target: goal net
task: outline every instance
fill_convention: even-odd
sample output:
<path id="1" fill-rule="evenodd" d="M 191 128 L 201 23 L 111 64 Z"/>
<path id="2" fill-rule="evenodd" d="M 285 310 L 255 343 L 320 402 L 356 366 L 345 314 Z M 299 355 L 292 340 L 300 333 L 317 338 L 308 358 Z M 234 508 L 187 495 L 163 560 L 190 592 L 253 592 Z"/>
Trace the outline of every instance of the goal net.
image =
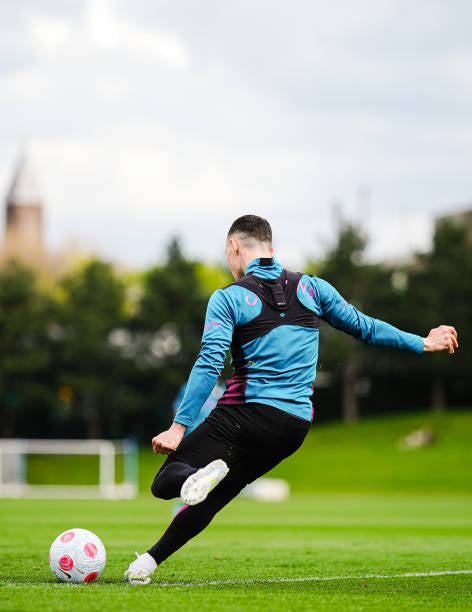
<path id="1" fill-rule="evenodd" d="M 132 440 L 111 441 L 107 440 L 0 439 L 0 497 L 78 498 L 94 498 L 123 499 L 136 497 L 138 490 L 138 445 Z M 36 455 L 47 455 L 51 470 L 61 474 L 63 480 L 75 468 L 70 456 L 88 455 L 98 457 L 98 474 L 90 474 L 90 478 L 98 479 L 98 484 L 33 484 L 28 482 L 28 461 Z M 118 464 L 122 477 L 121 482 L 116 482 L 116 474 Z"/>

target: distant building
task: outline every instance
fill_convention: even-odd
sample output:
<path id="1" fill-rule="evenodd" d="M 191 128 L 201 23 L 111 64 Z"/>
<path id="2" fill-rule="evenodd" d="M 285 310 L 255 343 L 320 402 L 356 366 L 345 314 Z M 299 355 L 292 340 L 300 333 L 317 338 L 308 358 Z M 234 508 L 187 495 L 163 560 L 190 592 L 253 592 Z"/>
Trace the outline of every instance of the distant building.
<path id="1" fill-rule="evenodd" d="M 83 249 L 77 239 L 72 236 L 68 236 L 60 247 L 53 251 L 47 248 L 44 239 L 43 229 L 44 213 L 45 208 L 31 163 L 30 156 L 23 152 L 15 169 L 5 200 L 5 234 L 0 243 L 0 267 L 12 258 L 18 258 L 26 265 L 37 272 L 40 282 L 44 285 L 53 284 L 58 277 L 63 275 L 80 260 L 92 256 Z"/>
<path id="2" fill-rule="evenodd" d="M 4 259 L 15 256 L 31 264 L 41 265 L 45 255 L 42 232 L 43 220 L 43 206 L 35 178 L 28 159 L 24 154 L 18 164 L 6 197 L 6 213 L 5 234 L 2 249 L 2 258 Z"/>

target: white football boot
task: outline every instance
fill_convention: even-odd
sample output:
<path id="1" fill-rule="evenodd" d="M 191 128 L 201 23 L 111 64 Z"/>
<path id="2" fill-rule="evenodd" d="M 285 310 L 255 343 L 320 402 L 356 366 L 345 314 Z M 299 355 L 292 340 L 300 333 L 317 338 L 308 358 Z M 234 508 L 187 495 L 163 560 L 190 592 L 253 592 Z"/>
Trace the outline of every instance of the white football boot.
<path id="1" fill-rule="evenodd" d="M 147 552 L 141 555 L 136 552 L 137 559 L 131 563 L 128 569 L 124 574 L 125 580 L 131 584 L 138 585 L 143 585 L 151 582 L 151 576 L 157 566 L 157 564 L 151 555 Z"/>
<path id="2" fill-rule="evenodd" d="M 226 463 L 221 458 L 213 461 L 187 478 L 181 489 L 181 495 L 183 502 L 187 505 L 195 505 L 205 500 L 207 496 L 221 481 L 227 474 L 229 469 Z"/>

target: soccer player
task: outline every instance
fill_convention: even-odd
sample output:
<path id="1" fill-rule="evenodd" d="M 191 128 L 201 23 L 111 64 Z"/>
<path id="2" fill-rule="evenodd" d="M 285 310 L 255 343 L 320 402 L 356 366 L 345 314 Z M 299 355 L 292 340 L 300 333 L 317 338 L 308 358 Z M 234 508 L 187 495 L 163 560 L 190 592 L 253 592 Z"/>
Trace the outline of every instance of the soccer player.
<path id="1" fill-rule="evenodd" d="M 426 338 L 402 331 L 384 322 L 365 315 L 343 299 L 333 286 L 318 277 L 284 270 L 273 256 L 271 227 L 265 219 L 252 215 L 244 215 L 233 223 L 227 235 L 226 254 L 235 282 L 214 292 L 208 304 L 201 350 L 191 373 L 185 393 L 171 428 L 151 439 L 154 452 L 169 455 L 154 479 L 150 490 L 157 498 L 172 499 L 181 495 L 186 505 L 175 517 L 158 542 L 132 562 L 125 574 L 128 582 L 146 584 L 157 566 L 205 528 L 216 514 L 248 484 L 264 474 L 299 448 L 308 432 L 313 415 L 310 397 L 316 372 L 320 318 L 365 343 L 419 353 L 446 350 L 451 354 L 458 345 L 456 329 L 445 325 L 431 330 Z M 224 395 L 204 422 L 184 438 L 185 430 L 191 426 L 217 380 L 231 344 L 233 376 L 227 383 Z"/>

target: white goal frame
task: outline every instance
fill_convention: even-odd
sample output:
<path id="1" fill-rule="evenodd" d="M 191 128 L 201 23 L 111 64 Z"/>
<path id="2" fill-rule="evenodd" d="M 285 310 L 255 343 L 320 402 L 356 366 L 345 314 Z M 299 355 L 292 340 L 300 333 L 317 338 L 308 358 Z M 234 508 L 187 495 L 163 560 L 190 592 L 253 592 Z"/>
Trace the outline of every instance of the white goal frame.
<path id="1" fill-rule="evenodd" d="M 0 497 L 54 498 L 89 499 L 99 498 L 114 499 L 128 499 L 136 497 L 138 490 L 138 450 L 136 442 L 129 440 L 114 441 L 99 439 L 92 440 L 44 439 L 0 439 Z M 26 480 L 26 456 L 33 454 L 58 455 L 99 455 L 99 485 L 51 485 L 29 484 Z M 123 454 L 124 470 L 124 482 L 119 484 L 115 483 L 115 458 L 117 454 Z"/>

